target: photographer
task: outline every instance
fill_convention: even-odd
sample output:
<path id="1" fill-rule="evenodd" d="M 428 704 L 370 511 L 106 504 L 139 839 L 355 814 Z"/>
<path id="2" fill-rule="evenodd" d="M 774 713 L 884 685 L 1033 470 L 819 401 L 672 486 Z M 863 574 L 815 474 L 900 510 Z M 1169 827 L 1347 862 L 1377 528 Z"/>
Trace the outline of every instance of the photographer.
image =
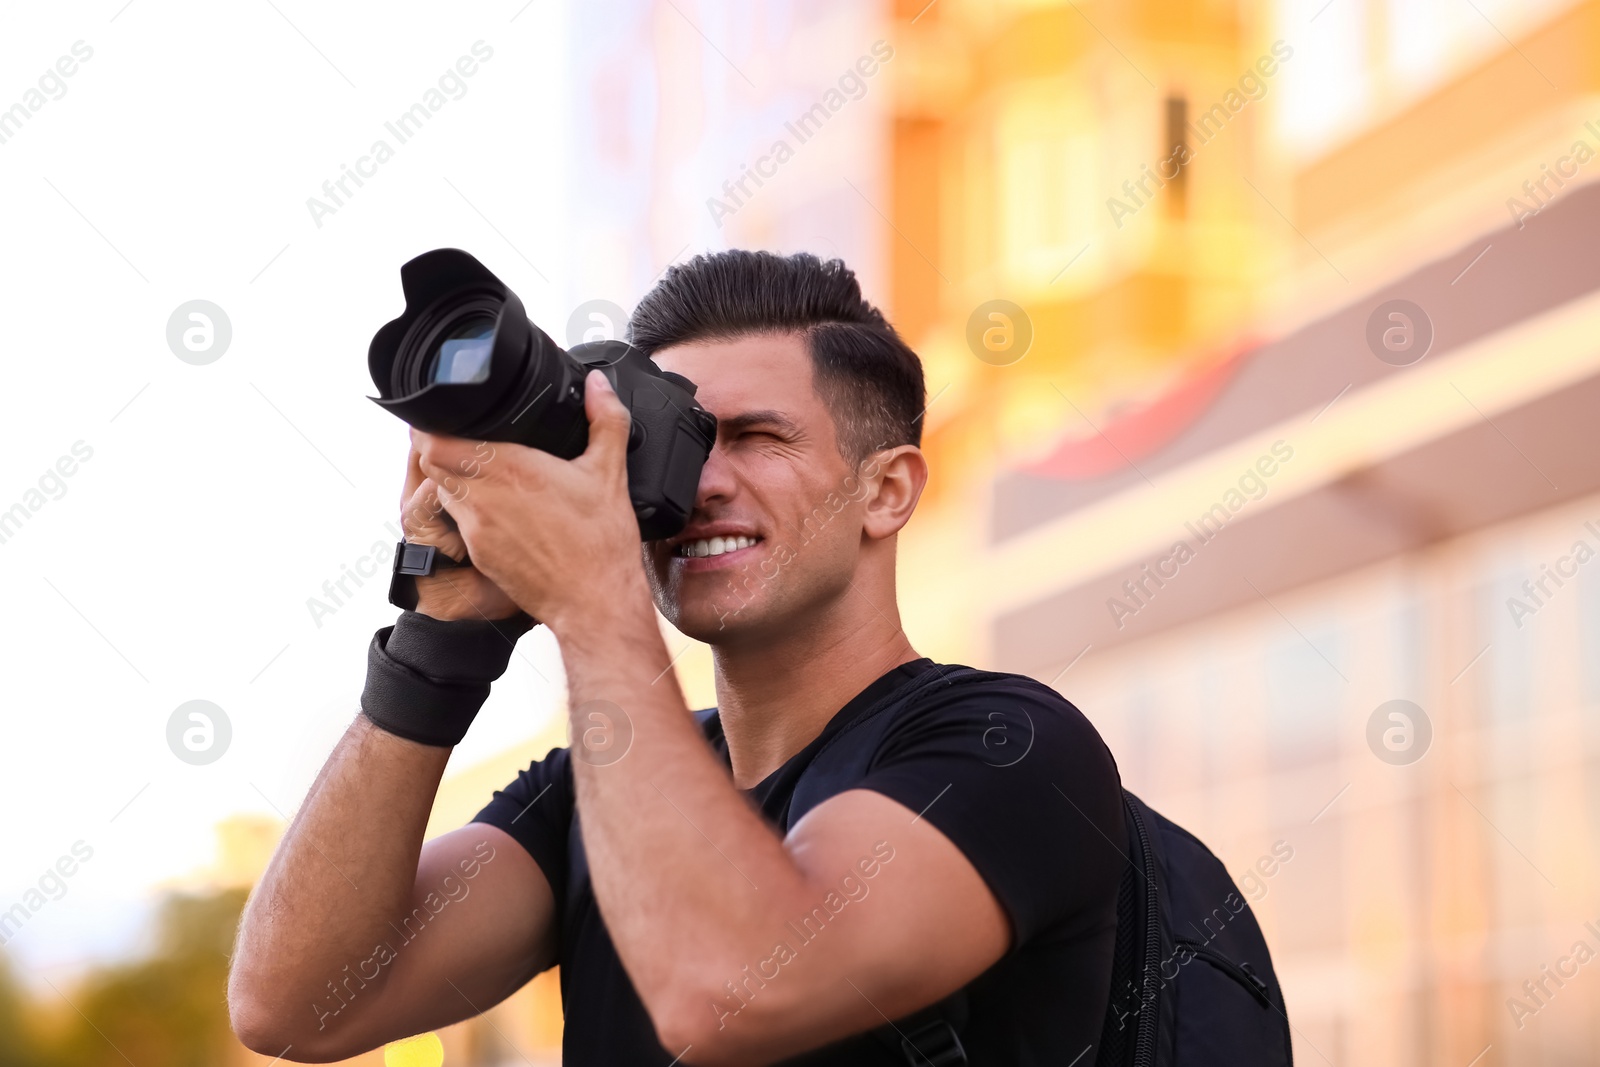
<path id="1" fill-rule="evenodd" d="M 901 1040 L 928 1058 L 958 1037 L 971 1064 L 1092 1064 L 1108 1002 L 1123 828 L 1117 767 L 1079 710 L 1038 681 L 931 662 L 912 649 L 896 609 L 895 547 L 929 476 L 919 444 L 925 394 L 921 364 L 837 260 L 726 251 L 671 269 L 632 314 L 630 339 L 662 368 L 690 379 L 718 424 L 685 530 L 641 545 L 626 473 L 630 413 L 598 372 L 585 380 L 589 446 L 577 458 L 414 431 L 405 490 L 406 539 L 472 563 L 417 580 L 417 606 L 379 634 L 363 707 L 323 769 L 246 907 L 228 995 L 235 1031 L 252 1050 L 306 1063 L 338 1059 L 481 1013 L 546 968 L 561 965 L 565 1064 L 905 1064 Z M 573 744 L 535 762 L 489 801 L 471 824 L 424 843 L 423 832 L 450 749 L 532 619 L 553 631 L 566 665 Z M 672 625 L 713 647 L 716 711 L 692 715 L 676 683 L 652 604 Z M 859 768 L 816 796 L 803 779 L 843 753 Z"/>

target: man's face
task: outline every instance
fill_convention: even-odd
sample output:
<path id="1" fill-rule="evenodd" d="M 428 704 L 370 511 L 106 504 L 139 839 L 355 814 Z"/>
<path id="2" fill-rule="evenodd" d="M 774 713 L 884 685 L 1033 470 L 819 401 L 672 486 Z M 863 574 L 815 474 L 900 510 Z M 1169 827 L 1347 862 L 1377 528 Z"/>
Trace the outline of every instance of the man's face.
<path id="1" fill-rule="evenodd" d="M 644 544 L 645 563 L 658 608 L 682 633 L 712 644 L 780 632 L 848 590 L 860 550 L 863 480 L 839 451 L 833 417 L 813 388 L 812 360 L 803 338 L 791 335 L 763 334 L 662 348 L 653 355 L 657 365 L 695 381 L 698 401 L 718 418 L 718 439 L 703 470 L 688 527 L 674 538 Z"/>

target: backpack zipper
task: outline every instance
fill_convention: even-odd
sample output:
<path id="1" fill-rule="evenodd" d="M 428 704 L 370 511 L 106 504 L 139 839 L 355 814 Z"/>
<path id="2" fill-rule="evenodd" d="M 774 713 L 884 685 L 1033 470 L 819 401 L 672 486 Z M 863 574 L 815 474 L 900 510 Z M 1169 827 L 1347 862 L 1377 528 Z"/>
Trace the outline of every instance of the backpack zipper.
<path id="1" fill-rule="evenodd" d="M 1149 978 L 1151 962 L 1157 960 L 1160 954 L 1159 901 L 1155 877 L 1155 860 L 1144 820 L 1136 805 L 1130 801 L 1124 805 L 1132 819 L 1141 850 L 1146 888 L 1145 945 L 1145 971 L 1139 976 L 1141 1005 L 1132 1067 L 1155 1067 L 1156 1053 L 1156 1030 L 1160 985 L 1150 988 Z"/>
<path id="2" fill-rule="evenodd" d="M 1217 967 L 1243 986 L 1265 1007 L 1272 1008 L 1269 986 L 1246 964 L 1236 964 L 1204 943 L 1190 939 L 1175 939 L 1175 946 L 1188 949 L 1198 958 L 1203 959 Z"/>

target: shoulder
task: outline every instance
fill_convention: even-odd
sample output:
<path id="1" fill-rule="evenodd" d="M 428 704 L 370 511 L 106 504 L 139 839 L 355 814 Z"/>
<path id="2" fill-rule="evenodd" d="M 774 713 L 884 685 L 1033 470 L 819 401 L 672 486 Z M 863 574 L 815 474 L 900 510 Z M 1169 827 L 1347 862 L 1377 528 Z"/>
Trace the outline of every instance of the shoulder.
<path id="1" fill-rule="evenodd" d="M 940 674 L 917 688 L 885 731 L 861 785 L 884 794 L 931 823 L 956 845 L 985 879 L 1011 917 L 1018 945 L 1060 922 L 1099 924 L 1112 915 L 1123 860 L 1114 843 L 1122 839 L 1122 788 L 1115 761 L 1092 723 L 1071 701 L 1045 684 L 1026 676 L 939 663 Z"/>
<path id="2" fill-rule="evenodd" d="M 898 767 L 903 775 L 967 786 L 973 805 L 1015 811 L 1058 812 L 1070 821 L 1080 820 L 1119 840 L 1121 832 L 1122 786 L 1116 761 L 1093 723 L 1067 698 L 1042 682 L 1024 675 L 980 670 L 956 664 L 940 664 L 941 678 L 921 688 L 889 728 L 873 759 L 873 768 Z"/>
<path id="3" fill-rule="evenodd" d="M 1074 750 L 1078 756 L 1071 762 L 1099 762 L 1115 776 L 1115 763 L 1094 724 L 1065 696 L 1034 678 L 1020 674 L 982 670 L 959 664 L 936 664 L 930 669 L 939 675 L 927 679 L 890 728 L 888 739 L 933 734 L 965 736 L 976 756 L 989 763 L 1002 765 L 1021 760 L 1042 747 L 1051 756 L 1061 755 L 1058 749 Z"/>
<path id="4" fill-rule="evenodd" d="M 1049 686 L 1027 675 L 986 670 L 956 663 L 936 663 L 918 679 L 927 681 L 920 689 L 916 703 L 946 706 L 973 705 L 996 700 L 1010 700 L 1058 710 L 1082 718 L 1081 713 L 1065 696 Z"/>

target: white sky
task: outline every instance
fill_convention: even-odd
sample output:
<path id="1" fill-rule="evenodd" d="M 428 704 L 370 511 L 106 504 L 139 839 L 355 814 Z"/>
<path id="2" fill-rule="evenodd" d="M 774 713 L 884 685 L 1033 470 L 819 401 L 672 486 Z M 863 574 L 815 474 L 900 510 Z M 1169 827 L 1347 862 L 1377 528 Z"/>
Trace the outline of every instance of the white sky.
<path id="1" fill-rule="evenodd" d="M 393 619 L 381 575 L 317 629 L 305 601 L 390 534 L 407 453 L 404 425 L 371 404 L 365 351 L 373 331 L 401 308 L 397 266 L 418 252 L 450 244 L 471 250 L 521 294 L 532 316 L 557 335 L 571 307 L 564 265 L 564 16 L 557 0 L 470 4 L 315 5 L 296 0 L 227 5 L 167 0 L 111 0 L 85 5 L 7 5 L 0 17 L 0 111 L 16 103 L 80 39 L 94 53 L 0 150 L 0 200 L 5 212 L 0 278 L 7 333 L 0 512 L 12 507 L 81 439 L 94 453 L 0 550 L 7 568 L 0 646 L 4 651 L 1 912 L 80 838 L 95 855 L 6 948 L 25 971 L 125 947 L 152 886 L 210 861 L 215 822 L 232 811 L 291 812 L 357 705 L 370 633 Z M 455 759 L 462 766 L 530 734 L 556 694 L 517 659 Z M 217 763 L 191 767 L 167 749 L 166 724 L 175 707 L 196 698 L 221 705 L 233 724 L 231 747 Z M 169 315 L 193 298 L 217 303 L 232 321 L 232 344 L 216 362 L 200 367 L 177 360 L 165 341 Z M 481 39 L 494 53 L 408 144 L 384 130 Z M 305 203 L 382 136 L 396 152 L 319 230 Z M 548 678 L 561 681 L 552 643 L 542 633 L 521 645 Z"/>

